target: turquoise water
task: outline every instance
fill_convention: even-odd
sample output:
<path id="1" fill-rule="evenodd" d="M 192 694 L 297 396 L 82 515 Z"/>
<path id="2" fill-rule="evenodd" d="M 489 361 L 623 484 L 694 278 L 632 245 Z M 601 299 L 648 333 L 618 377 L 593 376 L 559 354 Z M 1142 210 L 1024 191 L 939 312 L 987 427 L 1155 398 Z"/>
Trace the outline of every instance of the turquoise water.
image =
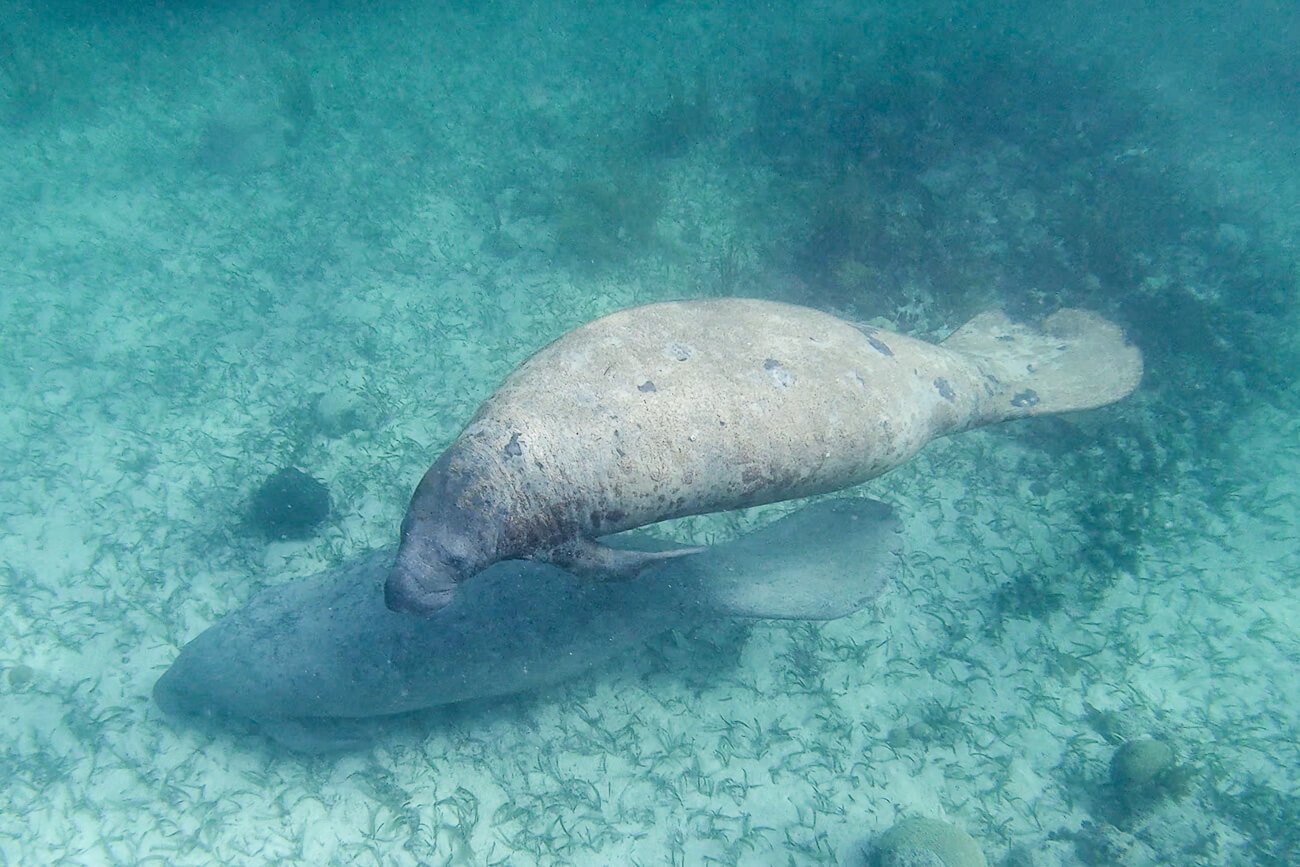
<path id="1" fill-rule="evenodd" d="M 0 643 L 0 859 L 3 863 L 746 864 L 878 864 L 899 820 L 931 817 L 969 834 L 989 864 L 1285 864 L 1300 861 L 1297 732 L 1296 350 L 1300 18 L 1287 3 L 1136 5 L 1026 3 L 991 11 L 959 4 L 683 3 L 147 4 L 106 13 L 87 3 L 4 3 L 0 11 Z M 537 693 L 403 720 L 339 755 L 303 756 L 248 730 L 189 727 L 162 716 L 149 691 L 183 644 L 256 593 L 393 542 L 412 486 L 503 376 L 543 344 L 603 313 L 649 301 L 730 295 L 785 300 L 933 340 L 990 306 L 1029 318 L 1077 305 L 1119 321 L 1147 358 L 1143 387 L 1123 404 L 1077 415 L 1024 421 L 941 441 L 861 492 L 894 505 L 905 525 L 904 571 L 878 605 L 831 622 L 719 621 L 658 637 L 572 681 Z M 306 537 L 268 540 L 251 507 L 262 481 L 291 465 L 326 483 L 333 509 Z M 678 521 L 679 539 L 710 542 L 768 518 L 771 512 Z M 1123 768 L 1136 748 L 1154 764 L 1149 776 Z"/>

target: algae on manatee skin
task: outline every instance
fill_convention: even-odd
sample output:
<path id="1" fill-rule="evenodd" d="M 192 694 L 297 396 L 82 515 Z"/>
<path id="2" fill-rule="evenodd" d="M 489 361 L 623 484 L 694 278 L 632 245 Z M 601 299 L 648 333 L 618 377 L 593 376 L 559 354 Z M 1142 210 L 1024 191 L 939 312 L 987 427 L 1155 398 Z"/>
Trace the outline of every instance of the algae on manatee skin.
<path id="1" fill-rule="evenodd" d="M 943 821 L 921 817 L 912 817 L 900 821 L 879 837 L 869 864 L 873 867 L 987 867 L 987 861 L 973 838 L 965 832 Z"/>

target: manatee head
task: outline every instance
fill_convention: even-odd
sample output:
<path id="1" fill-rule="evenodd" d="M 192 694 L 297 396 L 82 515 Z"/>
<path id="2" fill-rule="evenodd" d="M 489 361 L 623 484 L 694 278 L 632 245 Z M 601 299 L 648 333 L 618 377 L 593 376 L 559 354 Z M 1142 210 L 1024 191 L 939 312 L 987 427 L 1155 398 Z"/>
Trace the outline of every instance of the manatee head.
<path id="1" fill-rule="evenodd" d="M 413 614 L 423 617 L 429 617 L 449 604 L 455 596 L 456 586 L 463 576 L 463 571 L 433 545 L 417 538 L 408 544 L 405 532 L 401 546 L 385 583 L 384 594 L 386 607 L 393 611 Z"/>
<path id="2" fill-rule="evenodd" d="M 200 714 L 204 703 L 204 698 L 197 689 L 192 689 L 184 674 L 173 668 L 167 671 L 156 683 L 152 693 L 156 703 L 167 715 L 179 717 Z"/>
<path id="3" fill-rule="evenodd" d="M 275 714 L 279 708 L 264 705 L 256 666 L 241 656 L 239 639 L 243 634 L 243 629 L 215 628 L 206 631 L 188 644 L 154 686 L 153 697 L 159 708 L 169 717 L 189 719 L 191 724 L 206 720 L 219 727 L 235 719 L 246 719 L 261 714 Z"/>
<path id="4" fill-rule="evenodd" d="M 476 519 L 463 513 L 457 504 L 459 491 L 449 490 L 446 455 L 426 473 L 417 487 L 402 523 L 398 551 L 385 583 L 385 603 L 390 610 L 429 617 L 452 601 L 459 583 L 484 568 L 496 559 L 481 539 L 489 521 L 482 514 Z"/>

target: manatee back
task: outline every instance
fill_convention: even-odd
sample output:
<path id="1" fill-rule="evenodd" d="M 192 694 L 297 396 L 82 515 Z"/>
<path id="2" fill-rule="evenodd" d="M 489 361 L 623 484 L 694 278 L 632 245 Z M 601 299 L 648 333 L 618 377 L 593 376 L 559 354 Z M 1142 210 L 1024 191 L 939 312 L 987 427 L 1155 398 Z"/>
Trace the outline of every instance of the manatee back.
<path id="1" fill-rule="evenodd" d="M 469 480 L 462 499 L 502 510 L 494 522 L 518 551 L 563 534 L 603 535 L 682 515 L 742 507 L 833 491 L 871 478 L 905 461 L 930 439 L 968 420 L 979 372 L 957 353 L 900 335 L 861 329 L 820 311 L 770 301 L 723 299 L 655 304 L 617 312 L 575 330 L 545 347 L 512 374 L 482 407 L 454 445 L 449 474 Z"/>
<path id="2" fill-rule="evenodd" d="M 154 691 L 165 708 L 208 706 L 254 720 L 326 717 L 364 717 L 397 713 L 535 688 L 566 679 L 690 615 L 689 608 L 638 581 L 608 584 L 584 581 L 549 565 L 522 561 L 497 563 L 464 587 L 451 604 L 428 619 L 392 612 L 385 608 L 382 585 L 395 551 L 381 548 L 332 570 L 267 590 L 190 642 Z"/>

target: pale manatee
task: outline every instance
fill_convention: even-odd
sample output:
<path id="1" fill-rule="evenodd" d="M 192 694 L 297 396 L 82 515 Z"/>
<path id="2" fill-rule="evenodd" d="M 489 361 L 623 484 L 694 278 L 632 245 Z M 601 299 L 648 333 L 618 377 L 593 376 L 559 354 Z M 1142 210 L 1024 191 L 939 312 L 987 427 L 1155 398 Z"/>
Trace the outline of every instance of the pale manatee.
<path id="1" fill-rule="evenodd" d="M 498 560 L 528 558 L 552 562 L 583 576 L 625 578 L 657 559 L 693 553 L 698 549 L 648 553 L 615 550 L 596 541 L 598 537 L 680 516 L 733 509 L 834 491 L 869 480 L 905 462 L 933 438 L 1009 419 L 1097 407 L 1118 400 L 1137 387 L 1142 358 L 1117 326 L 1092 313 L 1062 309 L 1036 326 L 1015 324 L 999 311 L 979 315 L 938 345 L 868 327 L 861 327 L 816 310 L 763 300 L 720 299 L 660 303 L 620 311 L 575 329 L 536 353 L 506 379 L 425 475 L 416 488 L 401 527 L 400 546 L 385 587 L 389 608 L 428 616 L 452 600 L 460 584 Z"/>
<path id="2" fill-rule="evenodd" d="M 361 745 L 373 740 L 388 716 L 469 700 L 535 689 L 567 679 L 670 628 L 690 628 L 720 617 L 826 620 L 852 614 L 877 597 L 899 565 L 900 526 L 890 507 L 869 499 L 843 498 L 815 503 L 736 540 L 712 546 L 697 557 L 665 560 L 626 582 L 591 582 L 544 563 L 512 560 L 495 564 L 434 616 L 423 620 L 392 612 L 384 605 L 383 584 L 393 549 L 376 549 L 320 574 L 264 591 L 188 643 L 154 687 L 155 701 L 169 714 L 230 725 L 250 724 L 293 749 L 317 751 Z M 645 551 L 655 546 L 649 539 L 625 540 Z"/>

